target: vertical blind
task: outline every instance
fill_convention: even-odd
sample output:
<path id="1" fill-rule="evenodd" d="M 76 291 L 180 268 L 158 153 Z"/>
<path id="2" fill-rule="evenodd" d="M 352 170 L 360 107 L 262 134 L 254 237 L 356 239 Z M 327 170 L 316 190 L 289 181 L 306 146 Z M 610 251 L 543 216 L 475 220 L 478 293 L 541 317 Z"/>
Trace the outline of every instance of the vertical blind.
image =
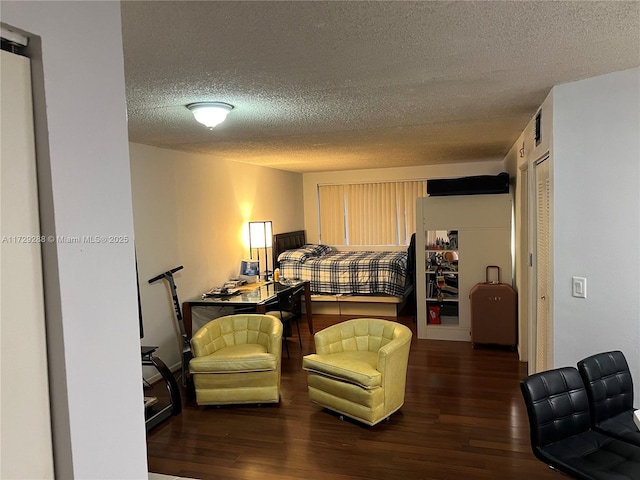
<path id="1" fill-rule="evenodd" d="M 336 185 L 318 185 L 320 239 L 322 243 L 336 245 L 408 245 L 411 235 L 415 230 L 416 198 L 426 196 L 426 180 Z"/>
<path id="2" fill-rule="evenodd" d="M 319 224 L 320 238 L 322 243 L 336 245 L 340 245 L 344 244 L 345 233 L 344 210 L 344 185 L 327 185 L 318 187 L 319 211 Z"/>

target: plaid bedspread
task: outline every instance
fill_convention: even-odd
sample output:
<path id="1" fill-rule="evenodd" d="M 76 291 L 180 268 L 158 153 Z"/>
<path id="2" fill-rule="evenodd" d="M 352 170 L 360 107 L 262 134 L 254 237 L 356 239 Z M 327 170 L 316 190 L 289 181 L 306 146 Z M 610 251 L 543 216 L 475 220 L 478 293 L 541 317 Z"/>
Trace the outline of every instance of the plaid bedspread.
<path id="1" fill-rule="evenodd" d="M 405 289 L 405 283 L 407 272 L 407 252 L 400 251 L 396 252 L 383 251 L 377 252 L 366 251 L 359 252 L 333 251 L 319 257 L 307 258 L 300 262 L 289 260 L 280 261 L 280 277 L 291 280 L 309 280 L 312 293 L 341 294 L 386 294 L 396 296 L 403 296 Z"/>

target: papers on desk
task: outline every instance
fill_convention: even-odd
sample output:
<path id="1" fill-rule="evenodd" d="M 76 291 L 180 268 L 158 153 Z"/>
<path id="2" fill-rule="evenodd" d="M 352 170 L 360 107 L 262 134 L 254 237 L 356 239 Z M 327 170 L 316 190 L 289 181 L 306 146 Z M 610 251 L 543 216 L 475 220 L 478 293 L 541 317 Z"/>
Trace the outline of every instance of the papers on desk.
<path id="1" fill-rule="evenodd" d="M 240 293 L 240 289 L 238 288 L 214 287 L 202 296 L 203 298 L 212 297 L 221 297 L 232 296 Z"/>

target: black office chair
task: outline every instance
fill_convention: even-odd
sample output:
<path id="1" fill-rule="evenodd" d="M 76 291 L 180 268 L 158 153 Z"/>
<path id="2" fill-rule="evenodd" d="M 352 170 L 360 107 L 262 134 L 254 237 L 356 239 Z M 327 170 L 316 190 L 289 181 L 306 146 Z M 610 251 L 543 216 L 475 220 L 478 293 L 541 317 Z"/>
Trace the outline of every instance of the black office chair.
<path id="1" fill-rule="evenodd" d="M 640 480 L 640 447 L 620 440 L 591 429 L 589 407 L 585 386 L 577 369 L 572 367 L 565 367 L 535 374 L 523 379 L 520 384 L 529 417 L 531 446 L 535 456 L 544 463 L 557 470 L 578 479 L 595 480 Z"/>
<path id="2" fill-rule="evenodd" d="M 593 355 L 582 360 L 578 364 L 578 369 L 585 385 L 589 403 L 592 428 L 609 435 L 634 444 L 640 446 L 640 432 L 633 420 L 633 403 L 634 397 L 632 376 L 624 354 L 620 351 L 611 351 Z"/>
<path id="3" fill-rule="evenodd" d="M 292 335 L 292 323 L 295 322 L 301 350 L 302 350 L 302 343 L 300 329 L 298 321 L 301 315 L 301 294 L 304 290 L 304 283 L 303 285 L 284 291 L 277 293 L 277 306 L 278 310 L 270 310 L 265 314 L 274 316 L 280 319 L 283 324 L 283 339 L 288 358 L 290 358 L 288 344 L 285 339 Z"/>

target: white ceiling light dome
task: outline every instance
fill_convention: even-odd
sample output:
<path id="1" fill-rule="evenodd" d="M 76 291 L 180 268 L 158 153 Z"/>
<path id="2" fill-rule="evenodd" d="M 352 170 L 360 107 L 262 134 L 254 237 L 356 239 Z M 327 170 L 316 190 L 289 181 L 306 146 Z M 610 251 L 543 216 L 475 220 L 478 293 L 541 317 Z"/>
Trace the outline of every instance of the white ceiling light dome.
<path id="1" fill-rule="evenodd" d="M 235 106 L 221 102 L 196 102 L 198 103 L 193 103 L 186 106 L 193 114 L 196 120 L 211 129 L 223 122 L 229 113 Z"/>

